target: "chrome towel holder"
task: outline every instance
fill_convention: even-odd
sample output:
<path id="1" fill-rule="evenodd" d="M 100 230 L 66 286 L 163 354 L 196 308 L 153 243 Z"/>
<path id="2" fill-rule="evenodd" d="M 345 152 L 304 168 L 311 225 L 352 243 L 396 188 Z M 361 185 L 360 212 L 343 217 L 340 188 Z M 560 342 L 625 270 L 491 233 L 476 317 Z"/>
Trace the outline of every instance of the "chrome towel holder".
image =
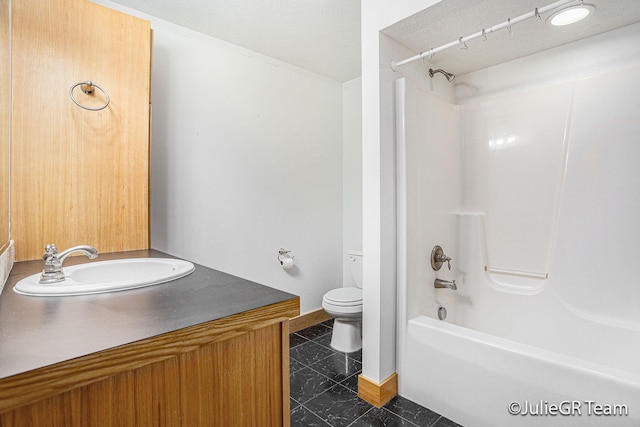
<path id="1" fill-rule="evenodd" d="M 75 104 L 84 109 L 92 111 L 98 111 L 103 109 L 108 106 L 110 101 L 108 93 L 102 88 L 94 83 L 90 81 L 85 81 L 83 82 L 79 82 L 71 86 L 69 91 L 69 95 L 71 99 Z M 80 89 L 86 94 L 93 95 L 95 91 L 94 87 L 101 91 L 104 95 L 106 99 L 105 104 L 100 107 L 94 108 L 85 106 L 79 103 L 79 101 L 74 97 L 73 93 L 74 89 L 80 85 Z"/>

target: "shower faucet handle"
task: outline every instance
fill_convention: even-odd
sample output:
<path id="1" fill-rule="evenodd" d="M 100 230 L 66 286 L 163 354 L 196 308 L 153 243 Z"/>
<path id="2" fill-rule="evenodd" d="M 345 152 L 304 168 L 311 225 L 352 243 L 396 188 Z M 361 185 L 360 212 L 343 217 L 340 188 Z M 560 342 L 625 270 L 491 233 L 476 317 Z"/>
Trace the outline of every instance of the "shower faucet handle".
<path id="1" fill-rule="evenodd" d="M 447 262 L 448 270 L 451 270 L 451 262 L 450 264 L 451 258 L 447 256 L 443 256 L 441 257 L 440 257 L 439 261 L 444 262 L 446 261 Z"/>
<path id="2" fill-rule="evenodd" d="M 438 271 L 442 266 L 443 263 L 446 262 L 450 271 L 451 269 L 451 258 L 445 255 L 443 249 L 439 245 L 435 245 L 433 249 L 431 255 L 431 265 L 434 271 Z"/>

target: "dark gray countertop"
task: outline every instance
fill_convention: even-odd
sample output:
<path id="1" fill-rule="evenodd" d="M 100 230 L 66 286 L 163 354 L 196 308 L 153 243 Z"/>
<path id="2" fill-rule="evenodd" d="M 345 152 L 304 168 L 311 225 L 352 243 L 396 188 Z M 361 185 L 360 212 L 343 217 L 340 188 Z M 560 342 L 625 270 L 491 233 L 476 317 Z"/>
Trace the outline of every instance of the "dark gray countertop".
<path id="1" fill-rule="evenodd" d="M 166 283 L 133 290 L 93 295 L 54 297 L 37 297 L 20 295 L 13 291 L 13 287 L 20 279 L 42 271 L 43 261 L 28 261 L 15 264 L 0 297 L 0 379 L 17 374 L 173 331 L 288 300 L 297 296 L 196 264 L 196 270 L 188 276 Z M 154 249 L 101 255 L 96 261 L 121 258 L 158 257 L 172 257 Z M 85 256 L 68 258 L 64 265 L 72 265 L 89 261 Z"/>

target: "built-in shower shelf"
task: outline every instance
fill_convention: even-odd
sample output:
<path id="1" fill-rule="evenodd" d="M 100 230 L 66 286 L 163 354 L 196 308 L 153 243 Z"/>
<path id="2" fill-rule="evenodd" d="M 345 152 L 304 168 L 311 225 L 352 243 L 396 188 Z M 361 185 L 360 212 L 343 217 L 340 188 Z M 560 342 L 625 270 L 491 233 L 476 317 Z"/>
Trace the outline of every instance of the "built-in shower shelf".
<path id="1" fill-rule="evenodd" d="M 498 268 L 489 267 L 485 265 L 484 270 L 489 273 L 500 275 L 512 276 L 528 278 L 542 280 L 547 280 L 550 274 L 546 273 L 542 273 L 514 270 Z"/>

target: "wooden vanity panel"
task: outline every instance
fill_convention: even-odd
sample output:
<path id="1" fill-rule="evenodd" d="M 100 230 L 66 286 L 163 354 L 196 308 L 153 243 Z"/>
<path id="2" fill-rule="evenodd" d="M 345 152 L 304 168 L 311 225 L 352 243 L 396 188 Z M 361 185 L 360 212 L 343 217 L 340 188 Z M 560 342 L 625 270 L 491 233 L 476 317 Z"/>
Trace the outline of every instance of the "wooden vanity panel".
<path id="1" fill-rule="evenodd" d="M 214 419 L 219 426 L 281 426 L 282 415 L 281 374 L 282 364 L 280 344 L 281 332 L 279 323 L 241 336 L 225 342 L 205 346 L 181 357 L 183 408 L 187 408 L 182 417 L 185 426 L 193 426 L 208 425 Z M 198 400 L 197 404 L 193 404 L 194 399 Z"/>
<path id="2" fill-rule="evenodd" d="M 12 0 L 12 69 L 11 232 L 16 248 L 16 261 L 40 258 L 47 243 L 55 243 L 60 250 L 82 244 L 93 245 L 103 253 L 149 248 L 149 112 L 151 39 L 149 22 L 84 0 Z M 101 111 L 89 111 L 76 106 L 69 97 L 69 89 L 74 83 L 90 80 L 108 92 L 111 104 Z M 105 100 L 98 89 L 93 96 L 83 94 L 77 87 L 74 92 L 78 101 L 91 107 L 99 107 Z"/>
<path id="3" fill-rule="evenodd" d="M 51 397 L 0 416 L 0 425 L 13 427 L 24 426 L 43 427 L 50 426 L 81 427 L 96 426 L 103 427 L 180 425 L 180 365 L 176 358 L 120 374 L 90 385 L 78 388 L 56 396 Z"/>
<path id="4" fill-rule="evenodd" d="M 297 298 L 174 332 L 0 380 L 0 427 L 55 427 L 186 426 L 289 426 L 288 319 L 299 313 L 299 302 Z"/>

